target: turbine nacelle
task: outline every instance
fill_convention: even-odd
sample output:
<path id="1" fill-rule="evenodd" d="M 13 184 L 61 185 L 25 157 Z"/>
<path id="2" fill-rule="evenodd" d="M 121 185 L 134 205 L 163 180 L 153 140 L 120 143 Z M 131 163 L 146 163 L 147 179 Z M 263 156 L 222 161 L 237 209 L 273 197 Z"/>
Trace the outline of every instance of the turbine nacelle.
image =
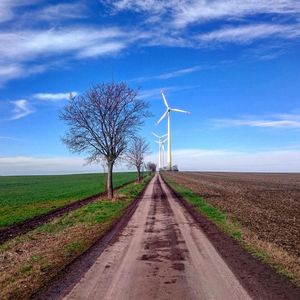
<path id="1" fill-rule="evenodd" d="M 158 125 L 167 115 L 168 119 L 168 139 L 167 137 L 168 143 L 168 148 L 167 163 L 168 161 L 167 168 L 168 170 L 172 170 L 172 166 L 171 147 L 171 123 L 170 118 L 171 112 L 178 112 L 183 113 L 190 114 L 190 112 L 175 108 L 171 108 L 168 103 L 164 94 L 163 90 L 161 90 L 162 97 L 166 108 L 166 110 L 164 113 L 160 118 L 156 124 Z M 164 145 L 161 141 L 161 139 L 159 139 L 160 143 L 160 148 L 161 150 L 161 147 L 164 152 Z"/>
<path id="2" fill-rule="evenodd" d="M 163 92 L 163 90 L 161 90 L 162 97 L 165 105 L 166 106 L 166 110 L 165 112 L 157 122 L 156 124 L 158 125 L 168 114 L 170 114 L 171 111 L 183 113 L 190 114 L 190 112 L 183 110 L 174 108 L 170 108 L 170 106 L 169 106 L 165 96 Z"/>
<path id="3" fill-rule="evenodd" d="M 166 136 L 169 134 L 165 134 L 160 136 L 153 132 L 152 133 L 153 135 L 160 140 Z"/>

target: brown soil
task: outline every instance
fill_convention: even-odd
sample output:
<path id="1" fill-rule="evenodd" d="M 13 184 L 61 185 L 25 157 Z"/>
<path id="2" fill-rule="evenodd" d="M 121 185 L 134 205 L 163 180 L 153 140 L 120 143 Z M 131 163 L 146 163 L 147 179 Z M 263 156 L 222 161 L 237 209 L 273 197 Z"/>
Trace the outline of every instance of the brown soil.
<path id="1" fill-rule="evenodd" d="M 143 198 L 128 224 L 120 233 L 119 238 L 101 254 L 90 269 L 67 295 L 64 299 L 223 299 L 297 299 L 300 291 L 270 268 L 254 258 L 230 238 L 218 230 L 216 226 L 202 217 L 197 211 L 193 219 L 182 205 L 183 199 L 178 200 L 177 196 L 158 178 L 154 179 L 147 189 Z M 191 207 L 186 206 L 189 212 L 193 213 Z"/>
<path id="2" fill-rule="evenodd" d="M 184 185 L 200 195 L 207 201 L 226 213 L 245 227 L 255 233 L 260 240 L 272 243 L 292 254 L 300 258 L 300 174 L 274 174 L 242 173 L 207 173 L 173 172 L 168 175 L 176 182 Z"/>
<path id="3" fill-rule="evenodd" d="M 35 217 L 22 222 L 16 224 L 0 230 L 0 245 L 8 240 L 32 230 L 45 223 L 52 220 L 57 217 L 61 216 L 64 214 L 77 209 L 91 202 L 95 201 L 99 199 L 99 197 L 103 197 L 107 195 L 107 192 L 103 192 L 71 203 L 59 208 L 53 210 L 49 212 Z M 133 182 L 129 182 L 115 189 L 118 190 Z"/>
<path id="4" fill-rule="evenodd" d="M 125 219 L 128 224 L 114 230 L 114 239 L 104 237 L 105 244 L 101 242 L 97 244 L 68 267 L 57 279 L 50 288 L 37 296 L 38 299 L 73 299 L 205 299 L 262 299 L 266 300 L 293 299 L 299 299 L 299 290 L 288 281 L 276 273 L 269 267 L 256 259 L 244 250 L 234 241 L 201 215 L 183 199 L 177 196 L 163 181 L 156 177 L 148 186 L 141 200 L 137 205 Z"/>
<path id="5" fill-rule="evenodd" d="M 274 300 L 290 299 L 292 300 L 299 299 L 300 295 L 300 289 L 289 281 L 286 277 L 284 277 L 277 273 L 268 265 L 259 260 L 246 251 L 233 239 L 223 232 L 214 224 L 201 215 L 197 209 L 174 191 L 171 191 L 174 195 L 189 212 L 197 222 L 211 242 L 246 290 L 253 299 Z"/>

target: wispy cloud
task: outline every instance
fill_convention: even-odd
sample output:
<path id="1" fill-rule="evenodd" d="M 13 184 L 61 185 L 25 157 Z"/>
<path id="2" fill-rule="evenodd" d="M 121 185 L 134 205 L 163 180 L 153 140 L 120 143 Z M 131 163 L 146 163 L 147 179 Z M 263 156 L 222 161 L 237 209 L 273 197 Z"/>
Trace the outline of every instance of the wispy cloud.
<path id="1" fill-rule="evenodd" d="M 39 65 L 31 66 L 30 68 L 26 68 L 25 65 L 13 62 L 4 63 L 2 64 L 0 58 L 0 87 L 4 84 L 10 80 L 18 78 L 22 78 L 27 77 L 31 75 L 40 73 L 46 70 L 46 65 Z"/>
<path id="2" fill-rule="evenodd" d="M 191 149 L 180 149 L 172 151 L 173 157 L 173 162 L 178 165 L 180 170 L 199 171 L 213 171 L 268 172 L 300 172 L 300 150 L 281 150 L 257 151 L 249 152 L 235 151 L 223 149 L 209 149 L 193 148 Z M 100 165 L 86 165 L 86 161 L 82 158 L 78 157 L 38 157 L 18 156 L 16 157 L 0 157 L 0 175 L 57 174 L 92 172 L 102 172 L 104 168 Z M 157 153 L 153 153 L 146 158 L 147 161 L 152 161 L 156 162 L 157 158 Z M 127 168 L 120 164 L 118 170 L 126 170 Z"/>
<path id="3" fill-rule="evenodd" d="M 11 78 L 23 77 L 32 71 L 26 71 L 32 69 L 39 67 L 31 64 L 30 68 L 26 68 L 26 64 L 34 62 L 38 59 L 41 60 L 46 57 L 48 62 L 52 56 L 53 60 L 58 55 L 67 59 L 77 59 L 94 58 L 107 55 L 112 55 L 118 53 L 136 39 L 138 39 L 138 35 L 133 32 L 128 33 L 116 27 L 103 28 L 87 27 L 69 27 L 63 29 L 35 30 L 5 31 L 0 31 L 0 66 L 4 66 L 0 72 L 0 82 L 4 82 Z"/>
<path id="4" fill-rule="evenodd" d="M 78 19 L 85 18 L 87 17 L 85 13 L 87 9 L 84 3 L 79 2 L 75 3 L 61 3 L 53 5 L 48 5 L 37 10 L 32 13 L 28 14 L 24 14 L 24 18 L 30 19 L 28 18 L 35 16 L 35 20 L 42 20 L 51 21 L 55 20 L 74 19 Z"/>
<path id="5" fill-rule="evenodd" d="M 25 6 L 27 6 L 35 3 L 39 1 L 37 0 L 28 0 L 24 1 L 14 0 L 1 0 L 0 5 L 0 22 L 5 22 L 10 20 L 14 18 L 15 16 L 15 10 L 20 7 Z"/>
<path id="6" fill-rule="evenodd" d="M 300 12 L 300 5 L 298 0 L 262 0 L 258 1 L 248 0 L 233 0 L 229 1 L 225 0 L 207 1 L 202 1 L 192 0 L 194 1 L 184 0 L 186 1 L 180 1 L 179 7 L 175 8 L 174 19 L 174 26 L 183 27 L 193 23 L 205 22 L 220 19 L 230 19 L 235 18 L 240 19 L 257 14 L 282 15 L 288 15 L 290 16 L 294 14 L 298 15 Z"/>
<path id="7" fill-rule="evenodd" d="M 224 28 L 203 34 L 199 35 L 198 39 L 203 42 L 216 42 L 220 43 L 223 42 L 246 43 L 250 42 L 254 40 L 265 38 L 276 37 L 281 37 L 287 39 L 298 37 L 300 37 L 300 25 L 286 25 L 264 24 L 254 24 L 250 25 L 245 25 L 241 26 L 229 27 Z"/>
<path id="8" fill-rule="evenodd" d="M 21 99 L 22 100 L 12 101 L 12 102 L 14 106 L 13 112 L 13 116 L 9 119 L 12 120 L 17 120 L 26 117 L 26 116 L 31 114 L 34 112 L 29 106 L 29 104 L 27 100 Z"/>
<path id="9" fill-rule="evenodd" d="M 8 136 L 0 136 L 0 140 L 4 140 L 17 141 L 21 141 L 21 139 L 16 138 Z"/>
<path id="10" fill-rule="evenodd" d="M 48 5 L 44 1 L 34 0 L 28 0 L 24 1 L 16 0 L 1 0 L 0 5 L 0 22 L 7 22 L 13 20 L 18 17 L 18 21 L 23 23 L 28 22 L 30 23 L 40 21 L 58 21 L 58 20 L 62 21 L 66 19 L 80 19 L 86 17 L 85 13 L 87 9 L 85 4 L 81 2 L 66 3 L 52 4 Z M 21 9 L 27 6 L 32 6 L 31 12 L 22 11 Z"/>
<path id="11" fill-rule="evenodd" d="M 0 22 L 9 21 L 7 26 L 0 32 L 0 70 L 0 84 L 15 78 L 24 77 L 37 72 L 31 70 L 37 68 L 44 72 L 56 59 L 67 61 L 87 59 L 119 54 L 133 46 L 134 48 L 159 46 L 172 47 L 199 48 L 219 42 L 245 43 L 259 39 L 265 39 L 271 37 L 285 39 L 299 39 L 300 2 L 296 0 L 263 0 L 259 1 L 247 0 L 220 0 L 210 1 L 188 0 L 165 0 L 161 1 L 149 0 L 119 0 L 113 1 L 103 0 L 99 2 L 106 4 L 105 11 L 109 6 L 115 14 L 127 10 L 142 15 L 142 20 L 133 25 L 129 25 L 105 26 L 101 21 L 101 27 L 90 23 L 88 18 L 80 20 L 89 15 L 84 12 L 89 11 L 87 2 L 77 1 L 72 3 L 66 2 L 51 5 L 35 0 L 22 1 L 16 0 L 1 0 L 0 5 Z M 163 74 L 137 79 L 139 81 L 167 79 L 198 71 L 201 66 L 196 66 Z M 222 21 L 226 26 L 216 30 L 208 31 L 208 27 L 202 26 L 202 22 L 210 22 L 214 20 Z M 253 16 L 263 14 L 266 24 L 244 25 L 253 23 Z M 20 10 L 25 5 L 31 5 L 31 11 Z M 67 21 L 76 17 L 76 26 Z M 34 22 L 39 22 L 43 26 L 36 27 Z M 34 13 L 35 21 L 29 16 Z M 273 57 L 271 52 L 267 58 Z"/>
<path id="12" fill-rule="evenodd" d="M 42 101 L 46 101 L 55 102 L 59 101 L 68 100 L 70 97 L 70 93 L 73 95 L 71 96 L 77 96 L 78 94 L 78 93 L 73 91 L 73 92 L 61 93 L 37 93 L 33 95 L 34 98 Z"/>
<path id="13" fill-rule="evenodd" d="M 290 129 L 300 128 L 300 115 L 294 114 L 284 114 L 282 115 L 275 115 L 270 118 L 259 118 L 255 117 L 251 118 L 233 119 L 216 119 L 212 121 L 215 127 L 240 127 L 244 126 L 249 127 L 272 128 L 283 128 Z"/>
<path id="14" fill-rule="evenodd" d="M 250 152 L 244 151 L 236 151 L 228 149 L 212 149 L 190 148 L 185 149 L 180 149 L 172 151 L 173 163 L 178 165 L 181 171 L 223 171 L 246 172 L 300 172 L 300 151 L 296 149 L 292 150 L 263 150 L 265 151 L 258 150 Z M 157 160 L 157 153 L 153 153 L 146 159 L 156 162 Z"/>
<path id="15" fill-rule="evenodd" d="M 292 41 L 300 38 L 300 26 L 299 22 L 300 14 L 300 2 L 297 0 L 263 0 L 259 1 L 247 0 L 218 0 L 210 1 L 188 0 L 171 0 L 167 1 L 143 0 L 127 0 L 105 1 L 101 1 L 107 3 L 113 7 L 113 12 L 117 13 L 121 11 L 128 10 L 142 15 L 146 20 L 141 27 L 148 31 L 149 36 L 143 44 L 147 46 L 158 46 L 196 48 L 201 48 L 211 46 L 215 46 L 216 43 L 234 43 L 245 44 L 260 39 L 264 39 L 275 38 L 270 43 L 276 39 L 276 44 L 278 47 L 278 39 Z M 213 21 L 221 27 L 217 30 L 212 30 L 202 24 L 212 22 Z M 264 24 L 256 24 L 253 17 L 264 15 Z M 279 55 L 280 52 L 277 48 L 276 55 L 270 53 L 263 59 L 271 59 Z"/>
<path id="16" fill-rule="evenodd" d="M 151 89 L 145 89 L 140 91 L 139 96 L 140 98 L 149 100 L 154 99 L 158 99 L 160 98 L 161 88 L 155 88 Z M 163 88 L 168 90 L 171 88 L 169 87 L 167 88 Z"/>
<path id="17" fill-rule="evenodd" d="M 239 19 L 258 14 L 283 15 L 298 15 L 300 12 L 300 5 L 298 0 L 262 0 L 258 1 L 248 0 L 220 0 L 210 1 L 188 0 L 166 0 L 158 2 L 154 0 L 118 0 L 114 1 L 104 1 L 111 4 L 116 11 L 127 10 L 132 10 L 138 12 L 147 12 L 150 20 L 152 19 L 157 22 L 158 17 L 162 23 L 163 21 L 170 26 L 180 28 L 185 27 L 191 24 L 207 22 L 220 19 Z"/>
<path id="18" fill-rule="evenodd" d="M 21 156 L 14 156 L 12 157 L 0 157 L 0 175 L 24 175 L 57 174 L 67 174 L 95 172 L 99 173 L 104 171 L 102 164 L 97 164 L 87 165 L 85 159 L 80 157 L 43 157 Z M 120 166 L 116 166 L 116 170 L 121 171 L 127 170 L 127 168 Z"/>
<path id="19" fill-rule="evenodd" d="M 114 27 L 108 28 L 93 28 L 83 27 L 73 28 L 68 28 L 60 29 L 38 30 L 14 31 L 2 31 L 0 34 L 0 50 L 1 60 L 28 61 L 37 57 L 38 56 L 47 56 L 55 54 L 63 54 L 68 53 L 78 57 L 92 56 L 96 57 L 101 55 L 110 54 L 119 50 L 120 49 L 119 44 L 127 43 L 128 34 L 119 29 Z M 111 46 L 113 44 L 117 46 L 115 48 Z"/>
<path id="20" fill-rule="evenodd" d="M 194 86 L 167 86 L 158 88 L 148 89 L 144 89 L 140 91 L 140 98 L 151 100 L 152 99 L 161 99 L 161 91 L 162 89 L 170 94 L 174 92 L 182 91 L 187 90 L 198 88 L 200 87 L 196 85 Z"/>
<path id="21" fill-rule="evenodd" d="M 146 76 L 135 78 L 129 81 L 142 82 L 153 80 L 164 80 L 179 77 L 192 73 L 199 71 L 203 69 L 203 68 L 204 67 L 196 65 L 198 66 L 194 66 L 187 68 L 185 68 L 177 70 L 171 72 L 163 73 L 158 75 L 150 76 Z"/>

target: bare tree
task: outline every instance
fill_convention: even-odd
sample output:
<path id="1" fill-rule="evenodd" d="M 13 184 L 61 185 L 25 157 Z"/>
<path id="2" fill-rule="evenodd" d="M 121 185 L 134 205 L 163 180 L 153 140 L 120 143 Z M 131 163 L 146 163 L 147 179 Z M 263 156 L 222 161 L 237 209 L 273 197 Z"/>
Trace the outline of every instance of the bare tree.
<path id="1" fill-rule="evenodd" d="M 149 145 L 144 138 L 140 137 L 134 137 L 132 141 L 130 146 L 127 151 L 125 155 L 125 159 L 127 162 L 129 166 L 133 166 L 137 169 L 138 177 L 137 179 L 139 183 L 141 180 L 141 170 L 144 164 L 144 159 L 145 155 L 149 150 Z"/>
<path id="2" fill-rule="evenodd" d="M 156 172 L 156 164 L 151 162 L 148 162 L 146 166 L 147 170 L 153 173 Z"/>
<path id="3" fill-rule="evenodd" d="M 68 131 L 62 140 L 72 152 L 85 153 L 89 154 L 87 160 L 89 163 L 94 162 L 105 161 L 107 165 L 108 176 L 107 177 L 107 190 L 109 199 L 113 198 L 113 186 L 112 181 L 113 167 L 116 161 L 126 150 L 129 140 L 133 138 L 146 117 L 150 116 L 148 109 L 148 103 L 138 98 L 136 91 L 128 87 L 126 83 L 112 83 L 95 84 L 85 93 L 70 100 L 61 113 L 60 117 L 68 126 Z"/>

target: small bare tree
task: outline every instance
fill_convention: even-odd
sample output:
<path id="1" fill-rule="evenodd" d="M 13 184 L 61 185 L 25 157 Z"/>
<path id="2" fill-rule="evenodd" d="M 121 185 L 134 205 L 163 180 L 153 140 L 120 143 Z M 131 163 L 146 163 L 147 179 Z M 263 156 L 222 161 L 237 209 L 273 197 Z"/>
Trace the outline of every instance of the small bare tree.
<path id="1" fill-rule="evenodd" d="M 125 151 L 129 142 L 143 123 L 144 119 L 151 115 L 148 111 L 148 103 L 138 98 L 136 91 L 128 87 L 126 83 L 113 83 L 96 84 L 83 94 L 70 100 L 61 113 L 60 117 L 69 127 L 63 141 L 72 152 L 85 153 L 89 154 L 87 160 L 89 163 L 94 162 L 105 161 L 107 165 L 107 191 L 109 199 L 113 198 L 113 186 L 112 181 L 113 167 L 116 161 Z"/>
<path id="2" fill-rule="evenodd" d="M 156 164 L 151 162 L 148 162 L 146 166 L 146 167 L 149 172 L 154 173 L 156 172 Z"/>
<path id="3" fill-rule="evenodd" d="M 125 155 L 125 159 L 127 162 L 129 166 L 133 166 L 137 169 L 138 177 L 137 179 L 139 183 L 141 180 L 141 170 L 144 164 L 144 159 L 145 155 L 149 150 L 149 145 L 146 141 L 146 140 L 141 137 L 137 137 L 133 138 L 132 142 Z"/>

